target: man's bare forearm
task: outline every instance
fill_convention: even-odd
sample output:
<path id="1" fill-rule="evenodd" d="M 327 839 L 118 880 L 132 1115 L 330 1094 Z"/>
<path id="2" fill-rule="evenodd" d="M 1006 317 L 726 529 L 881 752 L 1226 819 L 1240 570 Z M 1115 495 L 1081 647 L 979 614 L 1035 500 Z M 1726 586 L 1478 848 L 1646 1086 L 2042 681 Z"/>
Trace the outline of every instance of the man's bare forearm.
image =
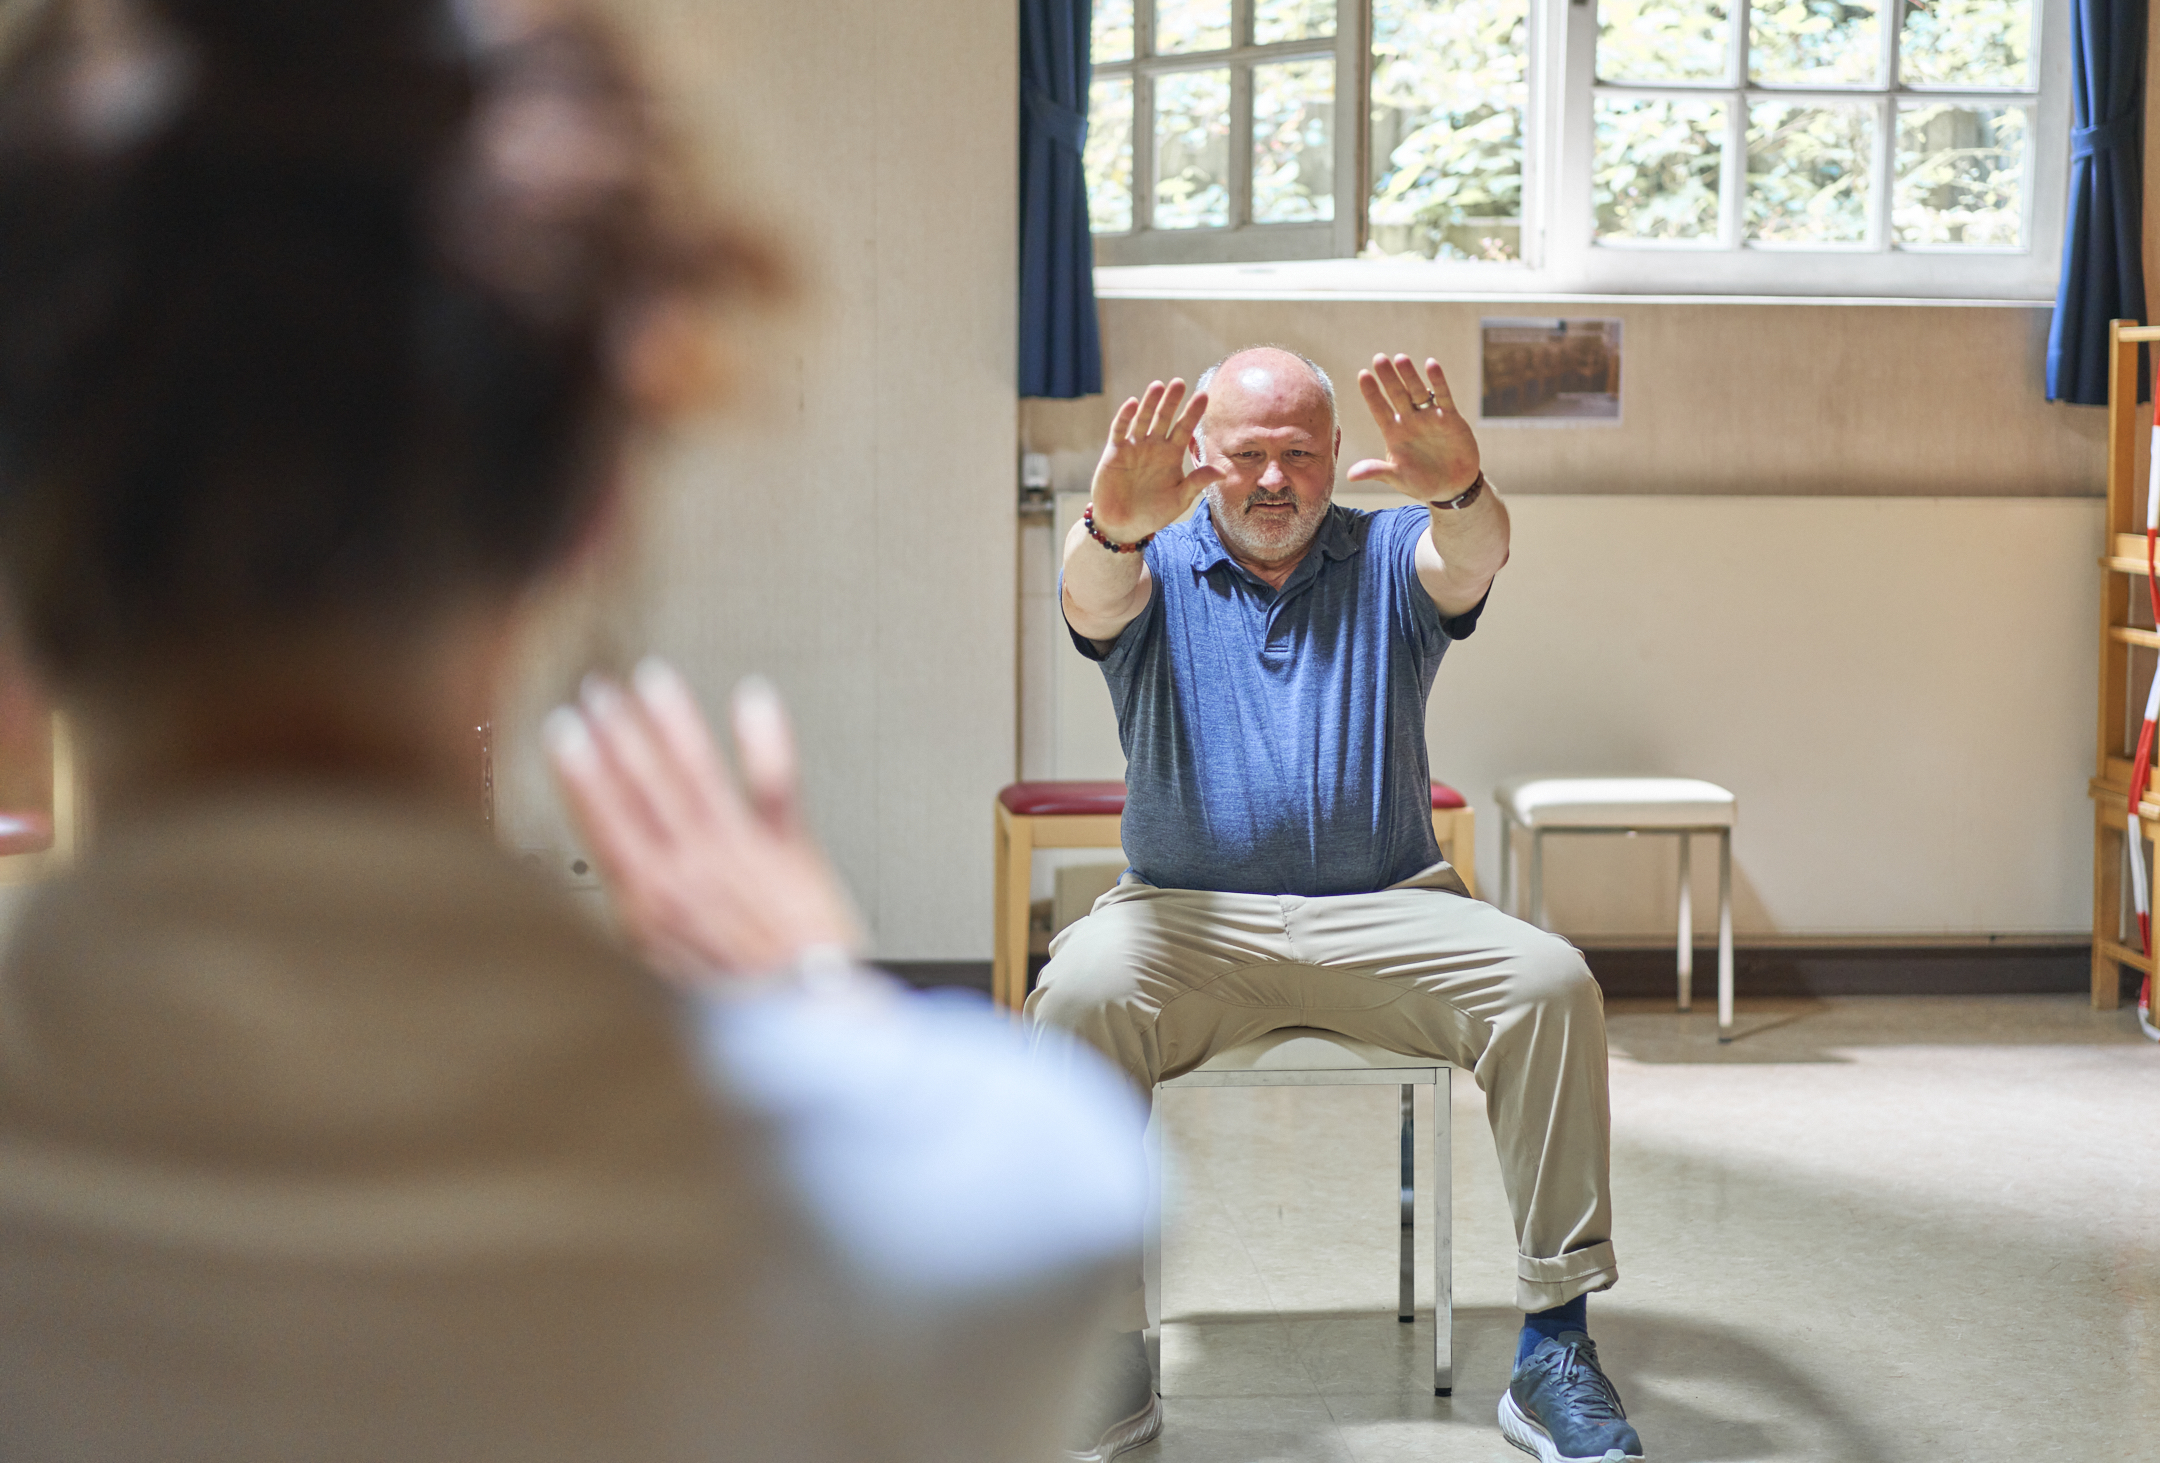
<path id="1" fill-rule="evenodd" d="M 1508 513 L 1489 483 L 1473 503 L 1458 509 L 1429 508 L 1429 531 L 1418 547 L 1419 580 L 1444 616 L 1464 614 L 1479 603 L 1509 556 L 1510 522 Z"/>
<path id="2" fill-rule="evenodd" d="M 1068 536 L 1063 558 L 1062 607 L 1069 626 L 1083 637 L 1098 641 L 1113 641 L 1145 607 L 1152 588 L 1142 553 L 1117 553 L 1104 548 L 1087 533 L 1085 525 L 1076 523 Z"/>

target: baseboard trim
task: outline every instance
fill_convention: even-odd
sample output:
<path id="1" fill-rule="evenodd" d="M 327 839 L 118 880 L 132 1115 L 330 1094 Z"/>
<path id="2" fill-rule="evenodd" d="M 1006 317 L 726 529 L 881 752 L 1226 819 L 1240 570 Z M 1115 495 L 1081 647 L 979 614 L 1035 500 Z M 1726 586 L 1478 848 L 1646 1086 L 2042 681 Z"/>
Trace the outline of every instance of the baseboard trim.
<path id="1" fill-rule="evenodd" d="M 1970 934 L 1912 934 L 1892 931 L 1833 934 L 1735 934 L 1735 950 L 1816 950 L 2049 949 L 2089 945 L 2089 934 L 2080 930 Z M 1581 949 L 1674 951 L 1675 934 L 1609 934 L 1568 932 L 1568 938 Z M 1699 931 L 1696 937 L 1699 948 L 1710 940 L 1709 934 Z"/>
<path id="2" fill-rule="evenodd" d="M 2088 993 L 2091 983 L 2091 945 L 2087 942 L 1903 942 L 1866 945 L 1812 942 L 1783 945 L 1751 945 L 1735 949 L 1734 981 L 1737 998 L 1866 995 L 1975 995 Z M 1670 944 L 1657 948 L 1586 945 L 1580 947 L 1607 996 L 1673 999 L 1676 989 L 1675 954 Z M 1715 998 L 1718 959 L 1715 944 L 1695 947 L 1693 985 L 1696 1001 Z"/>
<path id="3" fill-rule="evenodd" d="M 1937 937 L 1857 943 L 1822 937 L 1787 942 L 1738 945 L 1735 951 L 1735 985 L 1738 998 L 1852 995 L 1974 995 L 2087 993 L 2091 987 L 2090 941 L 2012 935 L 1996 937 Z M 1672 943 L 1655 946 L 1577 942 L 1607 996 L 1672 999 L 1677 987 Z M 991 961 L 883 961 L 880 966 L 916 988 L 963 988 L 989 995 Z M 1715 998 L 1717 965 L 1715 944 L 1695 947 L 1694 991 L 1697 1001 Z M 2124 969 L 2124 991 L 2134 999 L 2137 973 Z M 1045 961 L 1037 956 L 1030 961 L 1030 985 Z"/>
<path id="4" fill-rule="evenodd" d="M 987 997 L 991 994 L 993 963 L 989 960 L 961 961 L 878 961 L 877 966 L 917 989 L 964 989 L 976 991 Z"/>

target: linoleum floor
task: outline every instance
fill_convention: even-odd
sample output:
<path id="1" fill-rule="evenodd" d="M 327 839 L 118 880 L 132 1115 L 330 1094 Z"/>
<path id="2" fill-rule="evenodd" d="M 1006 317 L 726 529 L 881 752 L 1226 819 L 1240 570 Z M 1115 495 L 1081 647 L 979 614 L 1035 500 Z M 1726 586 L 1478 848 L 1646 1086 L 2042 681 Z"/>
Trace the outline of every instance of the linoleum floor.
<path id="1" fill-rule="evenodd" d="M 1743 1002 L 1736 1043 L 1720 1048 L 1711 1014 L 1615 1001 L 1610 1019 L 1618 1287 L 1591 1299 L 1591 1329 L 1655 1460 L 1756 1459 L 1891 1463 L 1907 1460 L 2160 1459 L 2160 1050 L 2137 1035 L 2129 1013 L 2097 1013 L 2073 996 Z M 1456 1385 L 1451 1399 L 1432 1395 L 1429 1212 L 1419 1213 L 1419 1320 L 1396 1322 L 1396 1088 L 1188 1089 L 1165 1094 L 1164 1435 L 1131 1463 L 1385 1462 L 1520 1459 L 1493 1424 L 1520 1320 L 1512 1301 L 1512 1231 L 1478 1091 L 1468 1072 L 1452 1078 Z M 1420 1204 L 1428 1192 L 1430 1108 L 1419 1089 Z"/>

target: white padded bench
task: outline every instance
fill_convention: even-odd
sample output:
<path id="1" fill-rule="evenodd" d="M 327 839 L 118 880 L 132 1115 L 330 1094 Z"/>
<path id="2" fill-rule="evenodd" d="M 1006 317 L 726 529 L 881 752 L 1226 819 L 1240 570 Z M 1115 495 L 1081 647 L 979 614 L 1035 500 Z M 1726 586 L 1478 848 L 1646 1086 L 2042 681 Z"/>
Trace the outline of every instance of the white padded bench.
<path id="1" fill-rule="evenodd" d="M 1692 837 L 1701 832 L 1719 837 L 1718 984 L 1718 1040 L 1731 1040 L 1733 1016 L 1733 959 L 1731 913 L 1731 831 L 1736 821 L 1737 801 L 1734 793 L 1713 783 L 1689 778 L 1534 776 L 1509 779 L 1495 791 L 1501 814 L 1502 908 L 1513 911 L 1512 830 L 1519 827 L 1531 833 L 1528 919 L 1548 929 L 1542 859 L 1543 839 L 1547 833 L 1675 834 L 1679 843 L 1677 966 L 1678 1008 L 1688 1010 L 1692 999 L 1693 949 L 1690 862 Z"/>
<path id="2" fill-rule="evenodd" d="M 1195 1070 L 1158 1085 L 1157 1094 L 1167 1089 L 1253 1086 L 1400 1085 L 1400 1144 L 1398 1321 L 1414 1321 L 1414 1146 L 1413 1089 L 1418 1085 L 1434 1086 L 1433 1172 L 1434 1176 L 1434 1394 L 1452 1395 L 1452 1261 L 1450 1063 L 1437 1058 L 1408 1056 L 1312 1027 L 1283 1028 L 1214 1057 Z M 1155 1173 L 1144 1262 L 1150 1336 L 1148 1350 L 1158 1389 L 1160 1381 L 1162 1145 L 1158 1136 L 1150 1146 Z"/>

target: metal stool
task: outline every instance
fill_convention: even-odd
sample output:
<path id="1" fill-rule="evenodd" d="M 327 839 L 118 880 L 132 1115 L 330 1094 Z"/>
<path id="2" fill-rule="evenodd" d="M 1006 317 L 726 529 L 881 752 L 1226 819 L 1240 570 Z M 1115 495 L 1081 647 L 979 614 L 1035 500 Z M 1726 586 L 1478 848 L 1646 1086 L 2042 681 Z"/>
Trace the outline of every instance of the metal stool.
<path id="1" fill-rule="evenodd" d="M 1733 957 L 1731 915 L 1731 835 L 1738 803 L 1732 791 L 1697 779 L 1654 777 L 1536 777 L 1511 778 L 1495 791 L 1501 813 L 1502 907 L 1513 914 L 1512 830 L 1518 825 L 1532 833 L 1528 920 L 1548 929 L 1542 862 L 1543 839 L 1547 833 L 1666 833 L 1679 839 L 1677 1005 L 1683 1011 L 1691 1008 L 1693 965 L 1691 885 L 1691 843 L 1694 833 L 1715 834 L 1719 839 L 1718 984 L 1719 1041 L 1730 1041 L 1733 1016 Z"/>
<path id="2" fill-rule="evenodd" d="M 1157 1091 L 1203 1087 L 1368 1085 L 1400 1085 L 1400 1253 L 1398 1287 L 1398 1321 L 1414 1321 L 1414 1149 L 1413 1088 L 1418 1085 L 1434 1086 L 1435 1123 L 1433 1136 L 1435 1309 L 1434 1314 L 1434 1391 L 1442 1397 L 1452 1392 L 1452 1279 L 1450 1063 L 1436 1058 L 1407 1056 L 1319 1029 L 1291 1026 L 1215 1056 L 1191 1072 L 1157 1085 Z M 1145 1278 L 1150 1326 L 1149 1358 L 1160 1390 L 1162 1144 L 1151 1143 L 1155 1200 L 1151 1205 L 1145 1252 Z"/>

